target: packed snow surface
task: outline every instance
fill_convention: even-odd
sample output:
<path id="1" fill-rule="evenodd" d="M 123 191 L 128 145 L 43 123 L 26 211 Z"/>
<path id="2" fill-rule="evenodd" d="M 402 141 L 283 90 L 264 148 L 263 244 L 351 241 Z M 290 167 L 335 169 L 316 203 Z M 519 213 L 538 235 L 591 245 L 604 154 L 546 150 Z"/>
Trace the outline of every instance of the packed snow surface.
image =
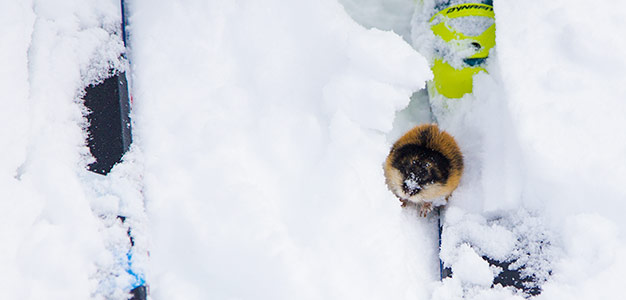
<path id="1" fill-rule="evenodd" d="M 425 50 L 434 41 L 423 33 L 430 0 L 420 7 L 413 0 L 227 1 L 128 0 L 134 143 L 131 151 L 107 178 L 85 171 L 91 158 L 85 143 L 86 113 L 81 97 L 86 85 L 100 81 L 111 68 L 127 70 L 118 36 L 119 4 L 117 0 L 5 0 L 0 11 L 0 84 L 4 106 L 0 113 L 3 154 L 0 160 L 0 184 L 4 193 L 0 204 L 0 299 L 124 299 L 131 280 L 121 264 L 129 246 L 126 229 L 115 216 L 124 215 L 132 219 L 139 245 L 148 245 L 150 260 L 136 263 L 147 277 L 153 299 L 521 299 L 521 295 L 504 288 L 488 289 L 495 271 L 479 257 L 486 254 L 507 259 L 513 255 L 546 279 L 540 299 L 613 299 L 621 297 L 622 270 L 626 269 L 626 222 L 621 213 L 626 210 L 626 72 L 626 43 L 620 37 L 626 35 L 625 3 L 610 0 L 598 6 L 585 1 L 495 1 L 497 35 L 495 49 L 489 60 L 489 73 L 476 76 L 474 94 L 453 102 L 435 98 L 430 104 L 422 89 L 431 77 Z M 451 233 L 444 235 L 442 257 L 451 263 L 457 278 L 439 281 L 439 256 L 435 217 L 420 219 L 415 210 L 403 209 L 384 185 L 382 165 L 392 143 L 412 126 L 435 120 L 456 138 L 465 156 L 466 171 L 444 214 Z M 551 249 L 532 257 L 518 251 L 520 244 L 530 250 L 547 239 Z"/>

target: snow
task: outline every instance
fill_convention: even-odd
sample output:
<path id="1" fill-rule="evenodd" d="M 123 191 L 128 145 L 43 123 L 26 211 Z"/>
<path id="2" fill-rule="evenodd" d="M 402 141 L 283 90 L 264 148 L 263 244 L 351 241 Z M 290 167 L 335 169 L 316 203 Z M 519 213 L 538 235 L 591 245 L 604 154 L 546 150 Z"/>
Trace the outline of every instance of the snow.
<path id="1" fill-rule="evenodd" d="M 1 263 L 3 271 L 0 287 L 4 299 L 78 299 L 101 298 L 106 295 L 119 298 L 124 297 L 123 289 L 102 291 L 100 278 L 109 277 L 106 272 L 123 273 L 108 245 L 119 246 L 113 242 L 116 235 L 101 220 L 100 209 L 114 204 L 99 205 L 92 201 L 105 195 L 95 192 L 91 176 L 84 168 L 90 159 L 86 145 L 84 109 L 80 104 L 80 95 L 86 84 L 95 82 L 107 73 L 109 65 L 119 65 L 118 56 L 122 45 L 111 34 L 119 17 L 115 2 L 85 1 L 64 1 L 60 3 L 45 1 L 16 1 L 3 6 L 2 25 L 3 44 L 0 53 L 3 67 L 0 73 L 5 102 L 2 117 L 3 150 L 1 183 L 3 192 L 2 202 Z M 122 279 L 116 285 L 124 285 Z"/>
<path id="2" fill-rule="evenodd" d="M 476 76 L 474 95 L 452 101 L 434 99 L 431 112 L 423 87 L 430 78 L 426 50 L 434 42 L 424 29 L 425 11 L 434 4 L 430 1 L 414 15 L 414 0 L 231 1 L 128 1 L 134 142 L 132 149 L 107 178 L 85 170 L 91 158 L 85 145 L 85 110 L 80 99 L 85 86 L 103 79 L 111 67 L 126 70 L 127 64 L 118 57 L 123 48 L 118 36 L 119 4 L 114 0 L 7 0 L 0 12 L 0 84 L 5 100 L 0 115 L 3 154 L 0 158 L 0 184 L 3 194 L 0 204 L 0 299 L 123 299 L 132 280 L 122 265 L 129 246 L 126 229 L 131 224 L 137 245 L 134 264 L 148 279 L 152 299 L 490 299 L 522 299 L 506 288 L 487 289 L 494 272 L 480 257 L 486 254 L 501 258 L 515 257 L 547 280 L 538 299 L 620 298 L 621 274 L 626 267 L 625 204 L 626 142 L 621 133 L 626 129 L 625 43 L 626 22 L 620 13 L 626 5 L 616 0 L 593 6 L 587 1 L 495 1 L 497 43 L 489 62 L 489 73 Z M 446 227 L 441 255 L 459 276 L 439 282 L 436 218 L 418 219 L 417 212 L 402 208 L 384 184 L 382 165 L 392 143 L 412 126 L 435 120 L 455 137 L 465 155 L 465 174 L 445 213 Z M 129 223 L 122 224 L 116 215 L 128 216 Z M 520 244 L 534 256 L 516 251 Z"/>
<path id="3" fill-rule="evenodd" d="M 202 8 L 207 13 L 221 12 L 217 18 L 207 18 L 196 7 L 147 1 L 136 3 L 136 10 L 143 12 L 132 19 L 133 59 L 138 143 L 145 152 L 147 209 L 153 223 L 151 255 L 151 291 L 154 298 L 252 298 L 285 299 L 426 297 L 418 282 L 433 280 L 433 274 L 421 269 L 433 266 L 434 261 L 417 262 L 418 270 L 406 263 L 416 248 L 432 252 L 433 238 L 422 223 L 408 229 L 398 203 L 386 190 L 382 176 L 382 163 L 388 150 L 384 132 L 392 129 L 394 112 L 407 105 L 412 92 L 422 87 L 430 74 L 425 60 L 398 36 L 375 29 L 367 30 L 354 23 L 337 3 L 326 1 L 306 3 L 235 3 L 219 1 Z M 182 16 L 200 14 L 194 21 L 174 24 L 165 19 L 154 22 L 166 10 Z M 197 33 L 197 41 L 173 42 L 179 32 Z M 430 245 L 416 245 L 416 237 L 430 235 Z M 155 65 L 156 56 L 169 58 Z"/>
<path id="4" fill-rule="evenodd" d="M 452 271 L 458 279 L 471 284 L 479 285 L 486 288 L 490 287 L 493 280 L 493 275 L 488 263 L 479 256 L 477 254 L 468 244 L 463 244 L 460 248 L 458 260 L 458 263 L 454 264 Z"/>

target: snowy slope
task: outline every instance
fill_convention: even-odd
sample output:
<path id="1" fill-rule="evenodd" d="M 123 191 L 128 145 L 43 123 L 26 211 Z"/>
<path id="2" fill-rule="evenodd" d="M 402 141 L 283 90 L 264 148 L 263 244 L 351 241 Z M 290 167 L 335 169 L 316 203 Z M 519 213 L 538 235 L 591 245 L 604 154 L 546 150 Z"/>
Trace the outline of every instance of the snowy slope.
<path id="1" fill-rule="evenodd" d="M 397 200 L 385 189 L 381 165 L 393 140 L 412 125 L 428 121 L 423 94 L 408 98 L 431 77 L 426 60 L 412 48 L 411 30 L 420 25 L 411 17 L 414 0 L 333 1 L 129 0 L 134 106 L 134 149 L 107 179 L 86 172 L 88 159 L 80 94 L 85 85 L 97 81 L 111 64 L 121 68 L 119 42 L 113 35 L 119 15 L 118 1 L 38 0 L 5 0 L 0 11 L 0 85 L 3 91 L 0 130 L 4 147 L 0 163 L 0 183 L 2 187 L 0 241 L 0 299 L 123 299 L 122 289 L 130 282 L 117 264 L 116 250 L 125 248 L 125 230 L 115 222 L 115 213 L 142 217 L 141 198 L 146 198 L 148 221 L 142 238 L 150 240 L 151 259 L 147 271 L 153 299 L 458 299 L 460 287 L 438 281 L 437 243 L 433 220 L 423 220 L 400 208 Z M 626 222 L 620 217 L 624 208 L 626 169 L 626 111 L 625 44 L 626 22 L 621 14 L 626 4 L 613 0 L 592 7 L 588 1 L 535 1 L 496 1 L 497 44 L 488 75 L 476 79 L 475 96 L 449 106 L 444 118 L 440 105 L 435 107 L 439 122 L 457 138 L 466 156 L 467 172 L 450 205 L 451 226 L 499 214 L 536 213 L 541 230 L 550 234 L 555 251 L 550 258 L 553 272 L 539 299 L 612 299 L 621 297 L 621 270 L 626 269 Z M 472 253 L 466 250 L 458 261 L 471 277 L 476 263 Z M 506 299 L 511 293 L 500 291 L 473 295 L 480 299 Z"/>

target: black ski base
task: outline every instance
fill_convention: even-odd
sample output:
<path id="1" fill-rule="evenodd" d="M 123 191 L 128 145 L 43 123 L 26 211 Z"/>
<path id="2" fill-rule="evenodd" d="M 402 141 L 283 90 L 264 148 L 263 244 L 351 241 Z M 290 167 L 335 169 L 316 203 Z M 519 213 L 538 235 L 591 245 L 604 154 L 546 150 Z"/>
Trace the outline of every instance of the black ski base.
<path id="1" fill-rule="evenodd" d="M 522 275 L 524 267 L 517 269 L 510 269 L 510 265 L 514 262 L 511 261 L 507 262 L 503 262 L 484 256 L 482 258 L 490 264 L 490 266 L 500 268 L 502 271 L 494 278 L 492 286 L 500 285 L 504 287 L 513 287 L 521 291 L 529 297 L 539 295 L 542 291 L 540 286 L 538 286 L 536 276 L 524 276 Z M 451 267 L 443 267 L 441 270 L 441 279 L 451 278 L 453 274 Z"/>
<path id="2" fill-rule="evenodd" d="M 143 285 L 138 287 L 137 287 L 131 291 L 131 298 L 128 300 L 146 300 L 147 298 L 147 287 Z"/>
<path id="3" fill-rule="evenodd" d="M 499 268 L 501 271 L 494 279 L 492 283 L 492 288 L 498 285 L 505 287 L 512 287 L 524 293 L 528 297 L 536 296 L 542 293 L 541 284 L 544 280 L 541 280 L 534 275 L 523 275 L 525 270 L 525 264 L 518 268 L 510 267 L 516 260 L 504 261 L 500 261 L 486 256 L 482 256 L 482 259 L 489 263 L 491 267 Z M 453 274 L 451 267 L 446 267 L 444 262 L 440 258 L 439 263 L 440 279 L 451 278 Z M 441 221 L 442 216 L 440 207 L 436 207 L 439 242 L 439 248 L 441 248 L 443 229 L 443 225 Z M 542 247 L 550 243 L 541 242 Z M 551 271 L 547 273 L 551 276 Z"/>
<path id="4" fill-rule="evenodd" d="M 84 104 L 88 110 L 87 119 L 89 124 L 87 129 L 88 133 L 87 144 L 95 161 L 88 166 L 89 171 L 103 175 L 107 175 L 129 149 L 132 142 L 130 111 L 130 102 L 129 88 L 126 73 L 115 70 L 111 70 L 111 76 L 99 83 L 90 85 L 85 89 Z M 146 300 L 148 293 L 147 285 L 143 284 L 134 288 L 130 292 L 131 300 Z M 127 37 L 126 30 L 127 18 L 125 1 L 121 0 L 121 37 L 125 46 L 127 46 Z M 127 233 L 130 240 L 131 247 L 134 247 L 134 239 L 129 228 Z M 123 216 L 117 216 L 123 222 L 127 219 Z M 125 59 L 125 53 L 120 53 L 121 57 Z"/>
<path id="5" fill-rule="evenodd" d="M 89 123 L 88 130 L 89 137 L 87 143 L 95 161 L 87 167 L 92 172 L 106 176 L 128 150 L 132 141 L 130 116 L 130 101 L 126 76 L 125 72 L 117 72 L 99 84 L 88 86 L 85 91 L 84 102 L 89 112 L 87 119 Z M 131 300 L 146 300 L 148 289 L 144 284 L 131 290 Z M 128 235 L 132 246 L 134 246 L 134 241 L 129 229 Z M 123 223 L 126 217 L 119 216 Z"/>
<path id="6" fill-rule="evenodd" d="M 495 285 L 499 284 L 503 286 L 509 286 L 514 287 L 522 291 L 526 294 L 530 296 L 535 296 L 541 294 L 541 288 L 537 284 L 537 279 L 533 276 L 524 276 L 522 275 L 524 268 L 524 266 L 518 269 L 510 269 L 510 265 L 514 262 L 502 262 L 483 256 L 483 259 L 487 261 L 491 266 L 495 266 L 500 268 L 503 270 L 494 279 L 493 284 Z"/>
<path id="7" fill-rule="evenodd" d="M 89 135 L 88 140 L 88 145 L 91 152 L 96 161 L 88 166 L 89 170 L 96 173 L 104 175 L 108 174 L 116 163 L 120 161 L 125 152 L 129 149 L 131 142 L 130 103 L 129 99 L 127 82 L 125 72 L 115 74 L 96 85 L 91 85 L 86 88 L 84 99 L 85 105 L 89 111 L 87 118 L 89 123 L 88 131 Z"/>

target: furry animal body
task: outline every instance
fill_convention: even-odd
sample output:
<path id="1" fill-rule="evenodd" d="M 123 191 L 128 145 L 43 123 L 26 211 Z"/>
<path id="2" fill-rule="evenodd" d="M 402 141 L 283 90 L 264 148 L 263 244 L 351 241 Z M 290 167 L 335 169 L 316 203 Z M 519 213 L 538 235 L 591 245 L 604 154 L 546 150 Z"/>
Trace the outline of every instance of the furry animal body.
<path id="1" fill-rule="evenodd" d="M 403 135 L 393 146 L 384 164 L 384 173 L 389 190 L 397 196 L 404 206 L 411 203 L 421 204 L 420 215 L 424 217 L 432 210 L 432 202 L 440 198 L 444 198 L 445 202 L 458 185 L 463 171 L 463 156 L 456 142 L 453 137 L 433 124 L 426 124 L 415 127 Z"/>

